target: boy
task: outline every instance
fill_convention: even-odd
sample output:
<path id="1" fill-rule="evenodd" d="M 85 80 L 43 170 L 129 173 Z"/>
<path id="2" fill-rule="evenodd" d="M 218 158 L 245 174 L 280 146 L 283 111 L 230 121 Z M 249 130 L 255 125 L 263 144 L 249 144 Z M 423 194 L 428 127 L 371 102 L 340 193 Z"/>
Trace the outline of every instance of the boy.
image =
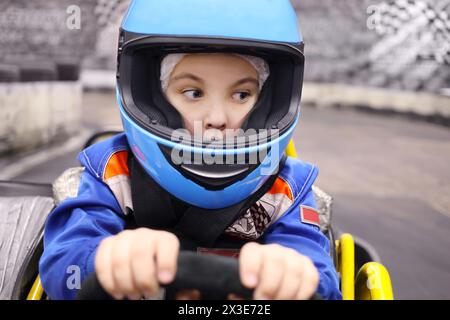
<path id="1" fill-rule="evenodd" d="M 118 99 L 125 133 L 84 150 L 78 158 L 85 168 L 76 197 L 65 201 L 52 213 L 46 224 L 44 250 L 40 265 L 41 282 L 51 299 L 73 298 L 77 291 L 66 288 L 67 268 L 72 265 L 79 266 L 83 279 L 95 269 L 102 287 L 116 299 L 154 297 L 158 292 L 159 284 L 169 284 L 175 276 L 179 249 L 213 253 L 220 249 L 230 250 L 239 256 L 240 276 L 244 286 L 255 289 L 254 299 L 308 299 L 316 290 L 326 299 L 340 299 L 337 277 L 329 252 L 329 243 L 317 225 L 318 219 L 311 187 L 317 175 L 315 166 L 282 156 L 298 119 L 303 67 L 303 54 L 294 14 L 288 1 L 267 2 L 253 1 L 153 1 L 132 2 L 123 25 L 119 42 Z M 177 298 L 198 298 L 195 292 L 181 292 Z M 259 31 L 268 20 L 275 20 L 270 31 Z M 184 24 L 180 16 L 193 18 Z M 155 19 L 150 19 L 142 13 L 153 14 Z"/>

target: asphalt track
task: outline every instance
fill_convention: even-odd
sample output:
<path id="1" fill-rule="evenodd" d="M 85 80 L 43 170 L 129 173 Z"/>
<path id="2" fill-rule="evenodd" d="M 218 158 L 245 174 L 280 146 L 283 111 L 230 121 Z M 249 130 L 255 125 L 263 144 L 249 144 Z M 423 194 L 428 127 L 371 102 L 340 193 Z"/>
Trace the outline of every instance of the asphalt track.
<path id="1" fill-rule="evenodd" d="M 436 125 L 393 115 L 382 115 L 344 109 L 304 107 L 300 124 L 295 133 L 294 139 L 301 159 L 316 164 L 320 171 L 316 184 L 334 197 L 333 225 L 341 231 L 348 232 L 369 242 L 377 251 L 390 273 L 393 283 L 395 299 L 450 299 L 450 129 Z M 112 96 L 92 94 L 85 97 L 85 108 L 90 110 L 84 124 L 92 128 L 119 123 Z M 66 168 L 77 164 L 75 151 L 38 166 L 18 176 L 17 180 L 39 181 L 43 182 L 50 181 Z"/>
<path id="2" fill-rule="evenodd" d="M 390 272 L 396 299 L 450 299 L 450 129 L 419 121 L 391 115 L 378 115 L 347 110 L 304 108 L 303 119 L 294 137 L 301 159 L 316 164 L 321 172 L 316 183 L 334 197 L 333 224 L 342 231 L 349 232 L 369 242 L 376 249 Z"/>

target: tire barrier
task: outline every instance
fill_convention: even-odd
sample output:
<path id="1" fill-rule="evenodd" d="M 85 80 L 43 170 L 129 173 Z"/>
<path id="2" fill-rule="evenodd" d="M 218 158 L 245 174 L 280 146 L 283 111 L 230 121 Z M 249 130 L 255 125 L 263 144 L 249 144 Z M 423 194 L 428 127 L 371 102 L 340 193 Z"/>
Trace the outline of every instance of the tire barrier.
<path id="1" fill-rule="evenodd" d="M 31 61 L 23 61 L 19 64 L 20 70 L 20 82 L 40 82 L 45 81 L 47 82 L 52 81 L 56 81 L 58 78 L 58 73 L 56 65 L 54 63 L 47 61 L 38 61 L 35 60 Z"/>
<path id="2" fill-rule="evenodd" d="M 80 76 L 80 63 L 81 62 L 68 59 L 66 60 L 59 60 L 56 64 L 58 81 L 78 81 Z"/>
<path id="3" fill-rule="evenodd" d="M 0 64 L 0 83 L 11 82 L 16 82 L 20 81 L 20 69 L 18 66 L 6 64 Z"/>

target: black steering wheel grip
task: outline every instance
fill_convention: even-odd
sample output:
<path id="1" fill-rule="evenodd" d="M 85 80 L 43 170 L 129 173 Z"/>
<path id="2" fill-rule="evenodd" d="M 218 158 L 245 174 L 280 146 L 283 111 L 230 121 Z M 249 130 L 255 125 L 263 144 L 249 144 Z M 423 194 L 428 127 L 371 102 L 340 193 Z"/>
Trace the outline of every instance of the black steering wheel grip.
<path id="1" fill-rule="evenodd" d="M 178 257 L 177 268 L 177 273 L 173 282 L 166 286 L 163 286 L 167 291 L 176 292 L 187 289 L 196 289 L 200 291 L 202 299 L 213 300 L 226 299 L 228 294 L 232 293 L 245 299 L 252 299 L 253 295 L 253 290 L 247 288 L 242 285 L 240 280 L 238 260 L 234 258 L 226 257 L 215 255 L 198 255 L 197 253 L 188 251 L 181 251 Z M 109 300 L 113 299 L 101 286 L 94 271 L 84 282 L 76 298 L 82 300 Z M 317 293 L 310 299 L 317 300 L 321 300 L 321 297 Z"/>

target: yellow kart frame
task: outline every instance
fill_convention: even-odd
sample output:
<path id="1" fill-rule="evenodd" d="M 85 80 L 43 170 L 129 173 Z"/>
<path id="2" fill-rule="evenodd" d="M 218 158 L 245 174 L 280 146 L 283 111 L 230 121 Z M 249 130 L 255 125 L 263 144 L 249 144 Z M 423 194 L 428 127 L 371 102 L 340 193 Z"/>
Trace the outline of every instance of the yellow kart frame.
<path id="1" fill-rule="evenodd" d="M 390 277 L 388 271 L 383 265 L 377 262 L 369 262 L 364 264 L 358 271 L 355 278 L 355 267 L 356 263 L 355 252 L 355 242 L 351 234 L 344 233 L 335 242 L 335 255 L 336 269 L 340 276 L 340 284 L 342 295 L 344 300 L 393 300 L 394 297 Z M 27 300 L 41 300 L 44 296 L 44 291 L 41 282 L 38 274 L 27 296 Z M 287 155 L 294 158 L 298 158 L 293 141 L 291 140 L 286 150 Z"/>
<path id="2" fill-rule="evenodd" d="M 389 274 L 386 268 L 381 264 L 377 262 L 367 262 L 359 269 L 355 279 L 355 243 L 351 234 L 346 233 L 341 235 L 339 239 L 335 240 L 336 262 L 336 269 L 340 276 L 340 283 L 342 294 L 344 300 L 394 300 L 392 286 Z M 293 141 L 291 140 L 286 149 L 286 154 L 291 157 L 296 158 L 298 157 Z"/>

